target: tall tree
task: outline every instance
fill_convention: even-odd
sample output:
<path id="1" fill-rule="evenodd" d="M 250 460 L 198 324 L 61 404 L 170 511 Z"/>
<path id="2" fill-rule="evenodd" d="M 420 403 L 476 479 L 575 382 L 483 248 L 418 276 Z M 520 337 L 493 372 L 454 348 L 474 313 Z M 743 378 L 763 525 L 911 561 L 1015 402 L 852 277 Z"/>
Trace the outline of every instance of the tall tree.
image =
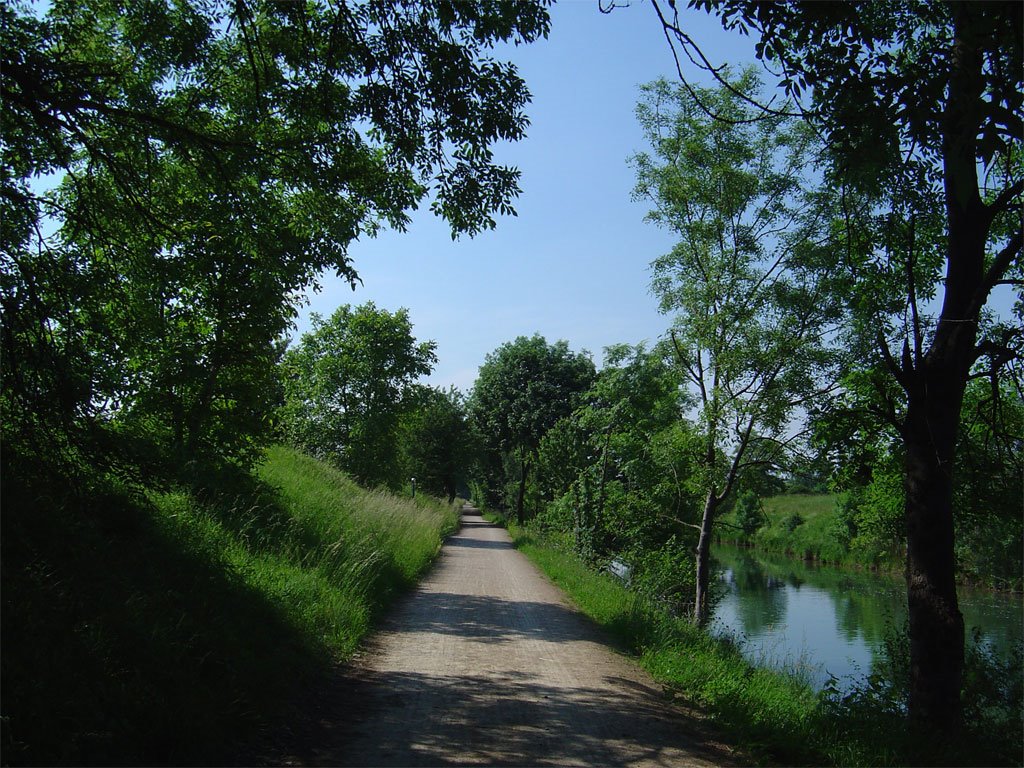
<path id="1" fill-rule="evenodd" d="M 286 433 L 295 444 L 312 453 L 334 457 L 340 466 L 366 485 L 397 486 L 401 481 L 399 426 L 402 415 L 415 406 L 414 382 L 419 376 L 429 374 L 436 359 L 434 342 L 416 343 L 406 309 L 393 313 L 379 309 L 371 302 L 354 309 L 344 304 L 326 321 L 314 314 L 312 330 L 303 335 L 300 345 L 286 353 L 282 365 L 285 395 L 282 417 Z"/>
<path id="2" fill-rule="evenodd" d="M 544 436 L 538 458 L 538 479 L 544 479 L 549 495 L 564 509 L 567 505 L 572 512 L 571 529 L 579 553 L 590 559 L 623 558 L 633 566 L 633 577 L 642 579 L 644 567 L 637 567 L 649 552 L 671 548 L 680 540 L 688 540 L 698 505 L 691 480 L 695 445 L 693 430 L 681 417 L 689 400 L 676 367 L 660 350 L 622 344 L 606 347 L 603 366 L 579 408 Z M 691 569 L 686 569 L 687 592 L 692 595 Z M 682 548 L 673 556 L 689 556 Z M 691 599 L 679 601 L 689 607 Z"/>
<path id="3" fill-rule="evenodd" d="M 541 438 L 561 418 L 572 412 L 581 394 L 588 389 L 595 376 L 594 364 L 585 354 L 572 352 L 564 340 L 550 345 L 540 334 L 530 337 L 520 337 L 503 345 L 488 355 L 480 370 L 470 401 L 471 412 L 485 447 L 493 459 L 500 458 L 515 463 L 517 489 L 515 506 L 518 522 L 525 522 L 524 501 L 528 478 Z M 494 483 L 508 482 L 504 472 L 502 477 L 491 478 L 492 492 Z"/>
<path id="4" fill-rule="evenodd" d="M 1019 354 L 1022 334 L 1020 321 L 984 332 L 985 308 L 998 284 L 1023 285 L 1021 204 L 1024 85 L 1024 6 L 1017 2 L 760 3 L 753 0 L 691 0 L 691 5 L 718 14 L 726 28 L 758 36 L 757 55 L 782 75 L 785 91 L 804 105 L 802 113 L 829 142 L 832 182 L 840 194 L 842 243 L 835 251 L 836 266 L 847 271 L 851 285 L 848 295 L 861 339 L 869 342 L 884 416 L 898 432 L 903 446 L 911 671 L 909 707 L 913 719 L 955 731 L 961 719 L 960 694 L 964 655 L 964 628 L 955 590 L 953 483 L 961 408 L 968 379 L 986 369 L 990 372 Z M 651 0 L 673 47 L 712 73 L 715 69 L 673 15 Z M 762 118 L 785 111 L 763 104 Z M 934 298 L 938 317 L 928 318 L 927 302 Z M 937 231 L 930 226 L 939 200 Z"/>
<path id="5" fill-rule="evenodd" d="M 406 474 L 416 478 L 417 486 L 438 496 L 446 496 L 452 502 L 468 477 L 476 449 L 475 439 L 470 426 L 465 397 L 454 387 L 444 390 L 433 387 L 418 387 L 413 394 L 411 408 L 402 422 L 402 444 Z"/>
<path id="6" fill-rule="evenodd" d="M 837 318 L 827 287 L 804 262 L 818 251 L 812 242 L 822 228 L 818 211 L 806 190 L 808 167 L 815 144 L 803 125 L 782 117 L 757 122 L 736 91 L 758 92 L 752 72 L 717 90 L 671 85 L 663 80 L 644 87 L 637 114 L 653 152 L 634 157 L 638 180 L 636 195 L 654 204 L 648 219 L 680 237 L 673 251 L 655 261 L 652 288 L 664 313 L 675 315 L 668 348 L 697 401 L 696 427 L 702 442 L 699 475 L 703 507 L 696 550 L 695 621 L 707 620 L 711 543 L 715 519 L 747 468 L 780 464 L 801 433 L 790 424 L 797 408 L 807 403 L 829 377 L 830 356 L 825 345 L 829 324 Z M 709 118 L 704 107 L 708 107 L 723 119 Z"/>
<path id="7" fill-rule="evenodd" d="M 236 456 L 268 423 L 267 385 L 276 360 L 275 339 L 286 331 L 295 313 L 295 296 L 327 268 L 355 282 L 347 246 L 384 225 L 403 229 L 410 210 L 432 194 L 432 207 L 458 233 L 474 234 L 509 212 L 518 190 L 518 172 L 493 161 L 493 143 L 524 136 L 529 92 L 513 66 L 493 59 L 490 48 L 499 41 L 529 42 L 547 34 L 549 22 L 544 0 L 489 3 L 328 2 L 55 0 L 52 4 L 14 1 L 0 4 L 0 83 L 2 134 L 0 297 L 4 311 L 1 402 L 5 439 L 49 457 L 76 445 L 95 455 L 107 444 L 99 437 L 129 423 L 187 455 L 201 448 Z"/>

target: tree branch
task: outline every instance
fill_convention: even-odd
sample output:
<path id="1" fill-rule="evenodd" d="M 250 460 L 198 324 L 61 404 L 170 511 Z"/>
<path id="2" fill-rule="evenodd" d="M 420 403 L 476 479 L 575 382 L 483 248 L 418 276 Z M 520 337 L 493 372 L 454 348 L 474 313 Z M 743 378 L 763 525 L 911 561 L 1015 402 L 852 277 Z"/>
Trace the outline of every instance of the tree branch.
<path id="1" fill-rule="evenodd" d="M 768 105 L 761 104 L 736 88 L 720 74 L 726 65 L 715 67 L 707 58 L 699 46 L 677 24 L 668 20 L 663 12 L 657 0 L 650 0 L 662 26 L 663 31 L 672 51 L 680 80 L 700 109 L 711 119 L 731 125 L 748 124 L 776 117 L 806 117 L 803 111 L 798 112 L 782 111 L 771 107 L 771 100 Z M 737 120 L 716 114 L 700 100 L 684 74 L 672 38 L 672 34 L 678 39 L 687 55 L 698 68 L 710 73 L 718 83 L 745 102 L 755 107 L 762 114 L 753 118 Z M 697 62 L 690 53 L 691 48 L 701 60 Z M 674 0 L 669 0 L 670 6 L 675 9 Z"/>
<path id="2" fill-rule="evenodd" d="M 1007 208 L 1013 199 L 1024 192 L 1024 179 L 1022 179 L 1003 190 L 994 201 L 986 206 L 990 219 Z"/>
<path id="3" fill-rule="evenodd" d="M 975 317 L 987 300 L 989 294 L 994 287 L 1001 282 L 1005 274 L 1024 245 L 1024 230 L 1017 230 L 1003 249 L 997 254 L 989 268 L 972 302 L 968 316 Z"/>

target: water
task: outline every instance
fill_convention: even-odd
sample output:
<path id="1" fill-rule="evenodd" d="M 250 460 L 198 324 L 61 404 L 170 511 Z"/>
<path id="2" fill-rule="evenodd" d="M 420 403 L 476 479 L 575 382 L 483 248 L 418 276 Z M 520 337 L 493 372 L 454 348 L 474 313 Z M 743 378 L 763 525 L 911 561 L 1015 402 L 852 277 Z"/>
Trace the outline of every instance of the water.
<path id="1" fill-rule="evenodd" d="M 905 626 L 906 596 L 904 581 L 889 576 L 867 573 L 840 571 L 785 558 L 722 545 L 713 551 L 721 597 L 712 619 L 712 630 L 739 638 L 744 653 L 752 662 L 795 670 L 819 688 L 835 675 L 841 689 L 847 689 L 860 677 L 870 672 L 872 659 L 882 647 L 887 631 Z M 1004 657 L 1024 635 L 1024 602 L 1019 595 L 1012 596 L 960 589 L 960 606 L 969 634 L 977 627 L 983 642 L 991 646 L 996 654 Z"/>

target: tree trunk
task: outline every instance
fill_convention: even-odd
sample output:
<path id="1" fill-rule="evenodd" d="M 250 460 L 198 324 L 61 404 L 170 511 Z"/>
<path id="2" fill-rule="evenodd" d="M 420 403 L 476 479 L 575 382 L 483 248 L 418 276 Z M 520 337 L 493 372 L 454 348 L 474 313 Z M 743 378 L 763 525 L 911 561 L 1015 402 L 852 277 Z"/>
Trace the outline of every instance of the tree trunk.
<path id="1" fill-rule="evenodd" d="M 942 122 L 944 195 L 948 227 L 948 246 L 943 304 L 933 341 L 927 353 L 910 364 L 909 350 L 905 352 L 903 383 L 909 397 L 902 431 L 905 450 L 908 609 L 910 640 L 910 686 L 908 706 L 911 718 L 947 734 L 960 728 L 962 714 L 960 698 L 964 661 L 964 624 L 956 593 L 952 491 L 955 453 L 962 402 L 970 369 L 975 360 L 979 313 L 990 289 L 985 277 L 985 248 L 992 219 L 978 192 L 976 136 L 980 125 L 983 89 L 982 58 L 971 20 L 980 7 L 967 2 L 953 5 L 954 35 L 948 96 Z"/>
<path id="2" fill-rule="evenodd" d="M 521 474 L 518 493 L 517 504 L 517 521 L 520 526 L 525 525 L 524 502 L 527 477 L 530 467 L 530 462 L 524 455 L 521 459 Z"/>
<path id="3" fill-rule="evenodd" d="M 945 381 L 929 391 L 924 403 L 911 398 L 905 425 L 905 468 L 908 607 L 911 663 L 909 709 L 914 719 L 948 731 L 958 729 L 961 715 L 960 694 L 964 661 L 964 621 L 958 607 L 955 579 L 952 479 L 953 460 L 963 387 L 954 381 Z"/>
<path id="4" fill-rule="evenodd" d="M 710 573 L 710 548 L 713 524 L 718 505 L 718 498 L 712 489 L 707 496 L 701 522 L 698 544 L 696 550 L 696 587 L 694 613 L 694 622 L 700 626 L 705 625 L 709 617 L 708 612 L 708 604 Z"/>

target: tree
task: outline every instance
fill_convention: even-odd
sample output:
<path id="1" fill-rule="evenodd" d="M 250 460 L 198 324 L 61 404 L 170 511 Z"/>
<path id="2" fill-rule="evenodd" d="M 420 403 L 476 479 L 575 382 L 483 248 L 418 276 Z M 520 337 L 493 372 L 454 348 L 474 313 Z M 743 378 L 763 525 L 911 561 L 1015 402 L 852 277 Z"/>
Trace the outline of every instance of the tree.
<path id="1" fill-rule="evenodd" d="M 282 366 L 285 395 L 282 417 L 286 434 L 295 445 L 315 454 L 334 457 L 340 466 L 364 484 L 396 487 L 402 482 L 398 431 L 402 415 L 415 405 L 413 384 L 418 376 L 429 374 L 435 361 L 435 342 L 417 343 L 412 334 L 412 325 L 404 308 L 394 313 L 379 309 L 371 302 L 354 309 L 344 304 L 326 321 L 314 314 L 312 330 L 304 335 L 299 345 L 286 353 Z"/>
<path id="2" fill-rule="evenodd" d="M 575 418 L 590 437 L 588 479 L 594 491 L 590 494 L 588 516 L 604 526 L 602 549 L 611 554 L 659 549 L 671 536 L 682 534 L 691 523 L 695 504 L 689 480 L 692 458 L 690 431 L 679 423 L 688 395 L 680 389 L 680 376 L 674 365 L 666 361 L 661 351 L 620 344 L 606 347 L 604 364 Z"/>
<path id="3" fill-rule="evenodd" d="M 524 502 L 528 478 L 541 438 L 559 419 L 573 412 L 582 393 L 588 389 L 595 375 L 594 365 L 587 355 L 572 353 L 564 340 L 549 345 L 542 336 L 537 334 L 529 338 L 522 336 L 490 353 L 481 367 L 470 401 L 470 410 L 490 459 L 492 473 L 488 481 L 492 497 L 497 495 L 495 486 L 509 480 L 509 471 L 497 471 L 498 459 L 514 462 L 518 488 L 515 504 L 517 519 L 521 524 L 525 521 Z"/>
<path id="4" fill-rule="evenodd" d="M 817 255 L 813 239 L 820 234 L 820 215 L 806 190 L 806 174 L 815 144 L 801 124 L 785 117 L 753 122 L 750 109 L 734 91 L 758 92 L 750 70 L 729 86 L 713 90 L 672 85 L 663 80 L 643 87 L 637 115 L 654 152 L 634 157 L 638 180 L 635 195 L 654 204 L 648 219 L 680 237 L 672 252 L 654 261 L 652 288 L 663 312 L 676 315 L 667 348 L 698 402 L 695 425 L 702 444 L 697 480 L 704 500 L 696 549 L 695 622 L 707 620 L 711 546 L 714 522 L 747 468 L 780 465 L 801 435 L 790 423 L 795 411 L 828 385 L 831 358 L 825 342 L 837 315 L 822 277 L 804 264 Z M 723 120 L 710 119 L 703 108 L 708 104 Z"/>
<path id="5" fill-rule="evenodd" d="M 671 605 L 679 611 L 691 609 L 693 596 L 692 525 L 699 515 L 700 501 L 691 481 L 698 452 L 694 431 L 681 416 L 688 396 L 681 390 L 679 373 L 660 351 L 619 344 L 606 348 L 604 364 L 578 408 L 547 431 L 541 441 L 536 460 L 533 485 L 543 509 L 537 521 L 546 533 L 560 536 L 580 557 L 596 565 L 615 560 L 628 566 L 630 587 Z"/>
<path id="6" fill-rule="evenodd" d="M 405 471 L 408 476 L 416 478 L 417 485 L 429 493 L 447 497 L 450 502 L 454 500 L 462 483 L 467 478 L 475 452 L 475 440 L 471 430 L 464 396 L 454 386 L 448 390 L 422 386 L 416 388 L 412 396 L 413 406 L 402 420 L 402 443 Z"/>
<path id="7" fill-rule="evenodd" d="M 911 669 L 909 708 L 912 719 L 954 732 L 961 722 L 960 692 L 964 657 L 964 628 L 955 588 L 954 475 L 961 408 L 968 379 L 987 368 L 990 373 L 1020 353 L 1021 324 L 996 324 L 984 333 L 985 307 L 998 284 L 1023 285 L 1021 210 L 1024 85 L 1023 7 L 1015 2 L 971 3 L 761 3 L 750 0 L 695 0 L 690 4 L 718 14 L 726 28 L 759 35 L 757 56 L 782 73 L 782 87 L 795 99 L 807 96 L 802 113 L 829 143 L 832 183 L 841 195 L 835 266 L 847 271 L 852 285 L 848 295 L 865 353 L 878 375 L 876 384 L 885 417 L 898 434 L 903 447 Z M 679 24 L 651 0 L 670 41 L 710 71 L 714 69 Z M 937 317 L 928 318 L 927 301 L 941 302 Z M 776 116 L 780 110 L 768 103 L 760 117 Z"/>
<path id="8" fill-rule="evenodd" d="M 735 513 L 735 517 L 743 535 L 749 539 L 753 537 L 759 529 L 767 523 L 767 516 L 757 494 L 751 490 L 743 490 L 737 495 Z"/>
<path id="9" fill-rule="evenodd" d="M 494 60 L 488 51 L 498 41 L 529 42 L 547 34 L 549 22 L 543 0 L 507 3 L 297 2 L 203 2 L 60 0 L 48 4 L 4 3 L 0 8 L 0 82 L 2 134 L 0 297 L 4 313 L 0 404 L 6 444 L 45 458 L 76 451 L 93 456 L 110 452 L 113 434 L 143 432 L 184 458 L 202 449 L 226 456 L 254 455 L 252 442 L 267 438 L 277 338 L 286 332 L 295 314 L 296 297 L 325 268 L 356 281 L 347 246 L 386 225 L 402 230 L 412 209 L 432 194 L 432 209 L 451 224 L 453 235 L 490 228 L 518 194 L 518 172 L 493 161 L 492 145 L 524 136 L 528 90 L 512 65 Z"/>

